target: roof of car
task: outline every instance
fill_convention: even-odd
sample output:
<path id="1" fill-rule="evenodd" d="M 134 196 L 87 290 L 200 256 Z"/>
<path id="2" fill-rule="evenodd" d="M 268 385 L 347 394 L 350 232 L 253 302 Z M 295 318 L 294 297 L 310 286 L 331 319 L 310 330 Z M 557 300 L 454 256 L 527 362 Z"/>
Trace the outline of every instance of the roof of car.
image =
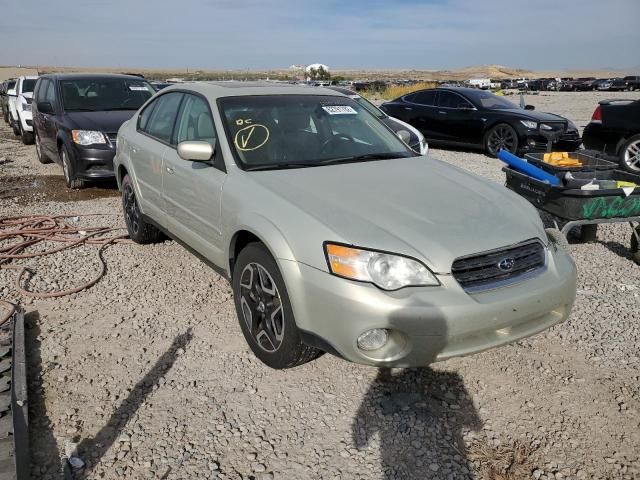
<path id="1" fill-rule="evenodd" d="M 323 87 L 318 87 L 296 84 L 290 84 L 270 82 L 252 82 L 230 81 L 228 82 L 196 82 L 175 84 L 162 90 L 162 93 L 169 92 L 175 90 L 191 90 L 195 92 L 200 93 L 210 98 L 216 98 L 234 96 L 267 95 L 319 95 L 342 96 L 340 92 Z"/>
<path id="2" fill-rule="evenodd" d="M 60 80 L 75 80 L 94 79 L 115 78 L 119 78 L 135 80 L 144 80 L 143 78 L 133 75 L 120 74 L 106 73 L 52 73 L 41 76 L 48 78 L 54 78 Z"/>
<path id="3" fill-rule="evenodd" d="M 329 86 L 328 89 L 350 96 L 359 96 L 358 93 L 350 89 L 345 87 L 333 86 Z"/>

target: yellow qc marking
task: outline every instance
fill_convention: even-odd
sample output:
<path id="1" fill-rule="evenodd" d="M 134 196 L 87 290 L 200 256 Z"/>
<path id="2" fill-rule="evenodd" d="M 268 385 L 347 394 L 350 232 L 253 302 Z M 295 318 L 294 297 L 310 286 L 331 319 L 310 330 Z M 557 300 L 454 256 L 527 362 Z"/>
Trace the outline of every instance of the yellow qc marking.
<path id="1" fill-rule="evenodd" d="M 234 138 L 234 144 L 239 151 L 248 151 L 255 150 L 263 146 L 268 141 L 270 134 L 268 128 L 260 124 L 252 124 L 237 131 Z"/>

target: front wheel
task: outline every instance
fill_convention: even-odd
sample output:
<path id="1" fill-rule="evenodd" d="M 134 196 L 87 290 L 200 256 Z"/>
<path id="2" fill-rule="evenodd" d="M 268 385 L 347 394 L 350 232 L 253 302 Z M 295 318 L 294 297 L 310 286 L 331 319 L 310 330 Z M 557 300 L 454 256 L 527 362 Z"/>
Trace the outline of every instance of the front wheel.
<path id="1" fill-rule="evenodd" d="M 23 128 L 21 123 L 19 126 L 21 139 L 24 145 L 29 145 L 33 144 L 34 139 L 33 132 L 26 132 Z"/>
<path id="2" fill-rule="evenodd" d="M 275 369 L 283 369 L 297 366 L 317 358 L 322 352 L 303 343 L 295 321 L 285 284 L 275 261 L 263 243 L 251 243 L 240 252 L 234 267 L 232 282 L 236 309 L 241 329 L 246 340 L 254 354 L 266 365 Z"/>
<path id="3" fill-rule="evenodd" d="M 14 120 L 10 115 L 10 125 L 12 128 L 14 135 L 19 136 L 20 136 L 20 130 L 18 126 L 19 119 L 18 121 Z"/>
<path id="4" fill-rule="evenodd" d="M 84 187 L 84 180 L 75 177 L 75 170 L 71 162 L 71 157 L 67 148 L 66 145 L 63 145 L 60 152 L 64 176 L 67 187 L 73 189 L 79 189 Z"/>
<path id="5" fill-rule="evenodd" d="M 624 145 L 620 151 L 620 164 L 623 169 L 629 172 L 637 174 L 640 173 L 640 133 L 631 137 Z"/>
<path id="6" fill-rule="evenodd" d="M 139 244 L 144 244 L 155 243 L 161 240 L 162 234 L 156 227 L 146 222 L 140 210 L 133 183 L 128 173 L 122 180 L 122 204 L 125 221 L 129 236 L 135 242 Z"/>
<path id="7" fill-rule="evenodd" d="M 518 138 L 517 133 L 513 127 L 505 123 L 501 123 L 490 128 L 485 135 L 485 139 L 484 144 L 486 153 L 491 156 L 496 157 L 499 150 L 503 149 L 511 153 L 516 154 L 518 149 Z"/>

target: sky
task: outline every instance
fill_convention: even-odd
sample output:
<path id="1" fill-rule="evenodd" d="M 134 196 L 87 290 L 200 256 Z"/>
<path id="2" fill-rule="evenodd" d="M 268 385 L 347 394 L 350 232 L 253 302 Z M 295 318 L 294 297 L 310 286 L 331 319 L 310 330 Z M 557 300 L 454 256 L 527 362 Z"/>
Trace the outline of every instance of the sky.
<path id="1" fill-rule="evenodd" d="M 324 63 L 333 69 L 446 69 L 488 64 L 495 64 L 537 70 L 618 69 L 640 69 L 640 0 L 272 0 L 57 0 L 5 0 L 0 17 L 0 31 L 4 40 L 0 53 L 0 65 L 38 65 L 59 66 L 218 69 L 279 69 L 294 64 Z"/>

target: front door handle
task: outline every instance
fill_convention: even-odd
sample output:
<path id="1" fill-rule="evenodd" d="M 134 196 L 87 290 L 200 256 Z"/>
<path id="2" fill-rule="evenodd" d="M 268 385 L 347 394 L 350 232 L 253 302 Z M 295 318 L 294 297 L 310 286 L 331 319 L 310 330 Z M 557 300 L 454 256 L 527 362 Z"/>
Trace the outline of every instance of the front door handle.
<path id="1" fill-rule="evenodd" d="M 437 113 L 445 115 L 448 113 L 445 111 L 440 111 Z"/>
<path id="2" fill-rule="evenodd" d="M 414 109 L 411 107 L 404 107 L 405 110 L 410 111 Z"/>
<path id="3" fill-rule="evenodd" d="M 171 167 L 166 167 L 166 172 L 169 174 L 174 174 L 174 169 L 170 168 Z"/>

